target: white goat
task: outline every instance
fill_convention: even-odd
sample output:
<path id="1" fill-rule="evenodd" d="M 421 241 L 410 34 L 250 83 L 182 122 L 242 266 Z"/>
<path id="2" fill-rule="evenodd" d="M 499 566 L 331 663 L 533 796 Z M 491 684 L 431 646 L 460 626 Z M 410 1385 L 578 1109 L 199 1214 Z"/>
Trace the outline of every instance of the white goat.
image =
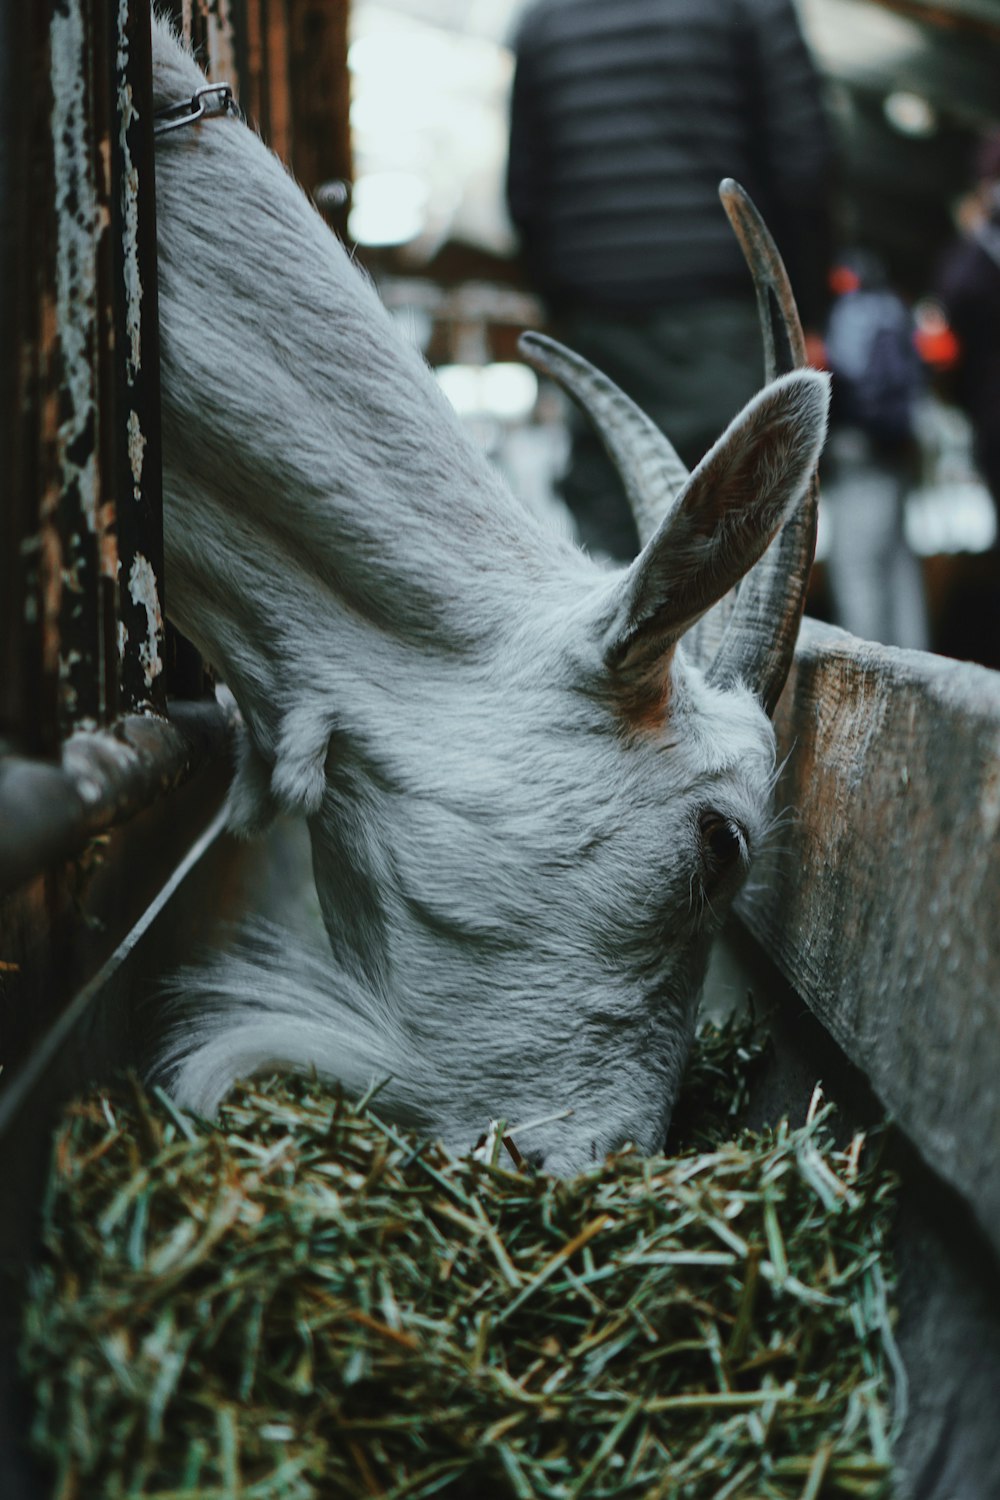
<path id="1" fill-rule="evenodd" d="M 569 1173 L 629 1139 L 646 1151 L 661 1146 L 692 1033 L 709 943 L 768 825 L 775 738 L 766 713 L 785 679 L 803 582 L 773 579 L 790 565 L 776 542 L 737 604 L 728 640 L 707 675 L 686 662 L 679 639 L 753 567 L 807 491 L 825 431 L 826 378 L 809 371 L 787 373 L 752 400 L 690 478 L 663 437 L 598 373 L 550 341 L 535 338 L 532 355 L 587 404 L 619 461 L 648 540 L 634 565 L 611 573 L 534 520 L 469 441 L 421 359 L 401 341 L 372 289 L 275 157 L 240 120 L 211 119 L 159 138 L 157 156 L 168 598 L 173 617 L 233 689 L 248 732 L 230 803 L 235 827 L 259 829 L 277 807 L 307 816 L 330 955 L 298 959 L 274 936 L 202 973 L 162 1063 L 179 1101 L 210 1113 L 236 1078 L 273 1066 L 312 1069 L 357 1091 L 388 1074 L 381 1106 L 467 1148 L 492 1115 L 512 1120 L 570 1112 L 539 1127 L 526 1142 L 549 1171 Z M 153 30 L 156 106 L 168 106 L 205 84 L 198 67 L 162 23 Z"/>

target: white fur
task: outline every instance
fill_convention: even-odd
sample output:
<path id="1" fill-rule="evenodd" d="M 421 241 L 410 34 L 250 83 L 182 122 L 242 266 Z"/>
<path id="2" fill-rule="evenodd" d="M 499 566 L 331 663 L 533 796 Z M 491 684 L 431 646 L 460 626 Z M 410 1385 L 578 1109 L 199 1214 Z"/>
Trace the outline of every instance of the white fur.
<path id="1" fill-rule="evenodd" d="M 711 689 L 675 648 L 680 633 L 751 565 L 803 492 L 822 439 L 826 398 L 822 377 L 802 373 L 775 384 L 731 428 L 692 480 L 692 489 L 631 569 L 609 574 L 520 506 L 466 436 L 418 355 L 399 338 L 376 296 L 276 159 L 241 122 L 216 118 L 160 138 L 157 151 L 168 599 L 173 617 L 216 667 L 237 698 L 249 735 L 231 797 L 233 823 L 253 830 L 279 806 L 307 816 L 330 954 L 303 958 L 273 935 L 185 980 L 186 999 L 162 1062 L 178 1100 L 210 1113 L 237 1076 L 278 1065 L 316 1070 L 356 1091 L 389 1074 L 384 1106 L 466 1148 L 492 1116 L 512 1120 L 573 1110 L 525 1142 L 550 1170 L 570 1172 L 630 1138 L 647 1150 L 661 1144 L 689 1044 L 709 943 L 768 821 L 774 756 L 773 730 L 748 692 Z M 154 67 L 158 107 L 190 94 L 202 76 L 162 23 L 155 24 Z M 746 843 L 733 869 L 715 870 L 701 825 L 708 811 L 738 825 Z"/>

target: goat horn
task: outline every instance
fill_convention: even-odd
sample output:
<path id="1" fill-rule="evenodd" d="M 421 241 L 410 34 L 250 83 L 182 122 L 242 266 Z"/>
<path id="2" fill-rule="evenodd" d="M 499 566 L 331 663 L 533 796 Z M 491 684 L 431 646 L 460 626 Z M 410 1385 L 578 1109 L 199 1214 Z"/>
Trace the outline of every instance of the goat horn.
<path id="1" fill-rule="evenodd" d="M 738 679 L 755 693 L 770 718 L 790 670 L 815 550 L 819 477 L 814 472 L 805 499 L 741 585 L 716 653 L 707 670 L 708 681 L 725 687 Z M 768 381 L 806 364 L 804 337 L 788 276 L 774 241 L 749 196 L 734 180 L 726 179 L 720 185 L 720 198 L 753 276 L 765 353 L 765 376 Z"/>
<path id="2" fill-rule="evenodd" d="M 667 438 L 646 414 L 607 377 L 582 357 L 545 335 L 527 331 L 519 340 L 519 349 L 530 364 L 561 386 L 589 416 L 618 472 L 635 519 L 640 541 L 644 546 L 672 506 L 689 477 L 688 471 Z"/>

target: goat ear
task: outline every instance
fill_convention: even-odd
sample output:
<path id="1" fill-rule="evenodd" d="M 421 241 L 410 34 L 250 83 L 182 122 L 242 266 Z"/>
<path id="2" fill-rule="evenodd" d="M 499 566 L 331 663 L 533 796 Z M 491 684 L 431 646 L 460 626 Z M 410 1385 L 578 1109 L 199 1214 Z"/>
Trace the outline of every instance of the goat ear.
<path id="1" fill-rule="evenodd" d="M 802 369 L 771 383 L 748 403 L 690 476 L 671 511 L 629 569 L 621 585 L 606 642 L 606 662 L 639 714 L 646 716 L 655 703 L 666 705 L 670 658 L 679 638 L 756 563 L 806 490 L 825 436 L 829 391 L 828 376 Z"/>

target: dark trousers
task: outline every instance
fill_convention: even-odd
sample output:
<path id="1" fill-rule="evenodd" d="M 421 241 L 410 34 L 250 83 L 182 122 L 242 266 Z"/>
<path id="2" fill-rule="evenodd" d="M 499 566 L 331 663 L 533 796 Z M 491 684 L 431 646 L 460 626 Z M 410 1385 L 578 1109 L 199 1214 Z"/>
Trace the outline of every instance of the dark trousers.
<path id="1" fill-rule="evenodd" d="M 763 381 L 761 343 L 754 304 L 734 299 L 672 305 L 629 315 L 577 310 L 562 317 L 558 332 L 564 342 L 604 372 L 649 415 L 667 435 L 688 467 L 694 466 Z M 572 453 L 560 489 L 576 521 L 580 542 L 589 549 L 622 561 L 631 559 L 638 549 L 638 538 L 621 483 L 600 442 L 586 418 L 574 406 L 570 421 Z"/>

